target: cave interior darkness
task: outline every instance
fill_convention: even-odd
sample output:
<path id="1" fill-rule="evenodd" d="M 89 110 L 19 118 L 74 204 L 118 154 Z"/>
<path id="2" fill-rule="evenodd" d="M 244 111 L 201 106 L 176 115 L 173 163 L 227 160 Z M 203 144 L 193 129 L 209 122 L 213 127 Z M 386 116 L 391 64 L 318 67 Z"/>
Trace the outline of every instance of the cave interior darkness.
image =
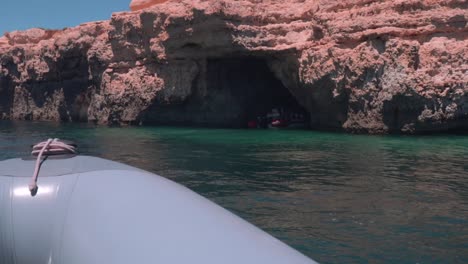
<path id="1" fill-rule="evenodd" d="M 290 92 L 269 68 L 265 59 L 254 57 L 231 57 L 223 58 L 207 59 L 205 71 L 199 74 L 193 85 L 193 94 L 181 104 L 176 105 L 172 104 L 166 105 L 155 104 L 149 111 L 144 123 L 151 123 L 173 125 L 187 125 L 217 127 L 246 128 L 249 121 L 256 120 L 260 116 L 265 116 L 274 108 L 290 113 L 296 113 L 303 116 L 307 127 L 310 119 L 308 112 L 301 106 Z"/>
<path id="2" fill-rule="evenodd" d="M 240 126 L 246 125 L 249 120 L 256 119 L 257 116 L 264 116 L 274 108 L 292 112 L 300 113 L 305 115 L 307 113 L 299 104 L 290 92 L 268 67 L 266 62 L 262 59 L 245 57 L 247 58 L 220 59 L 208 61 L 208 89 L 220 89 L 230 93 L 241 106 L 241 114 L 239 112 Z"/>

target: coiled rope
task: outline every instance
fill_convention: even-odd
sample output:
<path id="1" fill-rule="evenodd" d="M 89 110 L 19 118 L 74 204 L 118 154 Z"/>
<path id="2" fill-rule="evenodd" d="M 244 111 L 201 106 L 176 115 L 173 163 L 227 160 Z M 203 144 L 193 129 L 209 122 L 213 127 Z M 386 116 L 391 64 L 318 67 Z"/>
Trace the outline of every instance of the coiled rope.
<path id="1" fill-rule="evenodd" d="M 41 164 L 46 158 L 42 159 L 43 156 L 48 157 L 46 156 L 54 155 L 73 154 L 77 153 L 75 144 L 70 143 L 66 143 L 56 138 L 54 139 L 49 139 L 46 141 L 41 142 L 33 146 L 33 149 L 31 153 L 33 156 L 37 156 L 34 173 L 32 177 L 31 182 L 29 185 L 29 189 L 31 193 L 31 196 L 35 196 L 38 190 L 37 181 L 38 176 Z"/>

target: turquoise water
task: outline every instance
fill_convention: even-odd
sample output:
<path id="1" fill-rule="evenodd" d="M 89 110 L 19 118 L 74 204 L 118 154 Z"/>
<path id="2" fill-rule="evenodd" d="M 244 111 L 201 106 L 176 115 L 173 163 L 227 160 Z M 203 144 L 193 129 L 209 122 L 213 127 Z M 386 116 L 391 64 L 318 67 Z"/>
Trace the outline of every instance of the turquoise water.
<path id="1" fill-rule="evenodd" d="M 468 136 L 458 135 L 418 136 L 364 136 L 307 131 L 263 130 L 242 130 L 152 127 L 112 128 L 78 124 L 65 124 L 22 122 L 0 122 L 0 160 L 27 154 L 32 143 L 50 137 L 76 140 L 83 154 L 94 155 L 122 162 L 160 174 L 192 189 L 234 212 L 321 263 L 466 263 L 468 259 Z"/>

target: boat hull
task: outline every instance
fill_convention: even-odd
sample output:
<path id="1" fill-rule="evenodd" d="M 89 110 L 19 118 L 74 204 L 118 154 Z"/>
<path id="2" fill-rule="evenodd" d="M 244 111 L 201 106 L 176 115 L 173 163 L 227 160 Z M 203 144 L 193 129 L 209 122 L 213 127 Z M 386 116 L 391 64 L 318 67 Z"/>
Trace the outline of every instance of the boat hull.
<path id="1" fill-rule="evenodd" d="M 32 198 L 28 189 L 29 177 L 33 169 L 34 161 L 17 159 L 0 162 L 0 263 L 11 263 L 152 263 L 267 263 L 271 264 L 280 263 L 302 264 L 315 262 L 254 226 L 205 198 L 178 184 L 157 175 L 122 164 L 94 157 L 79 156 L 61 160 L 48 160 L 43 164 L 38 183 L 39 189 L 37 195 Z"/>

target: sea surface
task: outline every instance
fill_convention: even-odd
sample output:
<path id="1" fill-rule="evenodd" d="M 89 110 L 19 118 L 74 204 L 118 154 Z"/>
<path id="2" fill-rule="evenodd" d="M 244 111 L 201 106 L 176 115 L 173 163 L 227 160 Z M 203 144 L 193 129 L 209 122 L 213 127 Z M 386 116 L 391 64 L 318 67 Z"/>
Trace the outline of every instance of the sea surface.
<path id="1" fill-rule="evenodd" d="M 408 136 L 370 136 L 295 130 L 243 130 L 163 127 L 138 127 L 120 128 L 98 127 L 86 124 L 67 124 L 1 121 L 0 126 L 0 160 L 28 155 L 30 144 L 51 137 L 75 140 L 82 154 L 98 156 L 126 163 L 159 174 L 186 186 L 246 219 L 310 257 L 322 263 L 468 263 L 468 135 Z"/>

